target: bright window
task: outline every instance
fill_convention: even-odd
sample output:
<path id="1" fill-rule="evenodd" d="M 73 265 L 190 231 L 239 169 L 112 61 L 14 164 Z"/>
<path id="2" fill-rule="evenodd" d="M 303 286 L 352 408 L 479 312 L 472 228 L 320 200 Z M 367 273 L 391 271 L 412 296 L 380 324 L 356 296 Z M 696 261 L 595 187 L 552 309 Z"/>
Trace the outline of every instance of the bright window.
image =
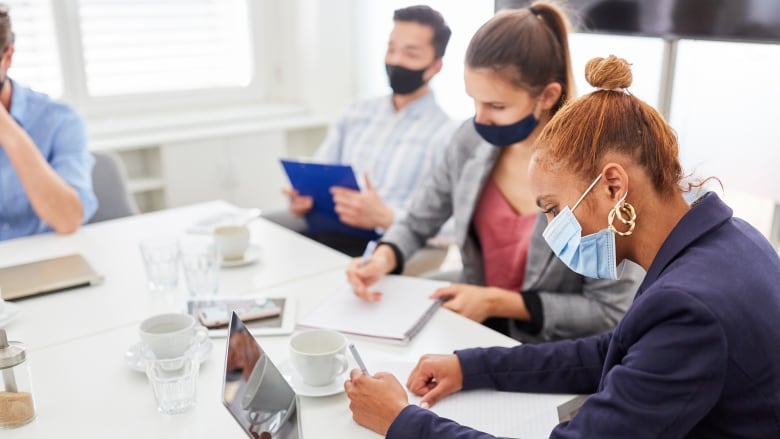
<path id="1" fill-rule="evenodd" d="M 252 77 L 252 62 L 249 32 L 249 22 L 246 0 L 78 0 L 87 89 L 90 96 L 109 96 L 187 90 L 196 90 L 248 86 Z"/>
<path id="2" fill-rule="evenodd" d="M 39 0 L 3 0 L 4 4 L 8 6 L 12 25 L 12 29 L 15 34 L 15 52 L 12 66 L 9 70 L 9 76 L 15 80 L 34 89 L 56 97 L 62 95 L 62 76 L 54 30 L 53 16 L 50 2 Z"/>
<path id="3" fill-rule="evenodd" d="M 780 44 L 753 44 L 683 40 L 679 44 L 677 65 L 671 113 L 671 123 L 678 133 L 680 141 L 680 155 L 686 169 L 699 177 L 718 176 L 727 191 L 739 191 L 759 195 L 780 202 L 780 174 L 777 169 L 780 162 L 780 133 L 776 127 L 780 113 L 777 108 L 780 97 L 778 82 L 780 75 Z"/>

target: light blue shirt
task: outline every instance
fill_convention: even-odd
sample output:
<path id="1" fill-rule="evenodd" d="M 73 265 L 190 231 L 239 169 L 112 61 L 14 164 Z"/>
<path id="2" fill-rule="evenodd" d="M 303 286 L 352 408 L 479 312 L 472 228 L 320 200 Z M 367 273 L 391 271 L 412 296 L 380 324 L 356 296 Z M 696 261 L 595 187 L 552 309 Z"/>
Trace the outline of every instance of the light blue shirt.
<path id="1" fill-rule="evenodd" d="M 394 212 L 394 222 L 405 216 L 413 190 L 420 185 L 442 156 L 457 126 L 438 105 L 432 92 L 428 92 L 399 111 L 395 109 L 390 96 L 357 101 L 350 105 L 331 129 L 315 155 L 316 160 L 352 165 L 360 185 L 364 183 L 363 175 L 367 172 L 371 181 L 382 199 Z"/>
<path id="2" fill-rule="evenodd" d="M 98 203 L 92 188 L 91 174 L 94 163 L 94 159 L 88 151 L 85 125 L 81 117 L 71 108 L 65 104 L 53 100 L 44 94 L 36 92 L 11 80 L 13 86 L 10 107 L 10 114 L 27 133 L 48 163 L 63 180 L 76 190 L 82 204 L 85 222 L 95 213 Z M 4 149 L 0 146 L 0 241 L 30 235 L 51 231 L 52 229 L 40 219 L 33 209 L 19 178 Z"/>

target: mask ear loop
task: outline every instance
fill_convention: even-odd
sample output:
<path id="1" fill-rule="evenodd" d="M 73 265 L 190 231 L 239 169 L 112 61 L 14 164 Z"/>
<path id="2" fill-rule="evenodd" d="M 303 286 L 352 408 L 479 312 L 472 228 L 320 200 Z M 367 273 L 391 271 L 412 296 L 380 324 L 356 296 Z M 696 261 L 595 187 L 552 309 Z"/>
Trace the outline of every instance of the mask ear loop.
<path id="1" fill-rule="evenodd" d="M 590 192 L 600 179 L 601 179 L 602 175 L 600 173 L 595 180 L 590 184 L 586 190 L 577 201 L 571 209 L 572 213 L 574 211 L 583 200 Z"/>

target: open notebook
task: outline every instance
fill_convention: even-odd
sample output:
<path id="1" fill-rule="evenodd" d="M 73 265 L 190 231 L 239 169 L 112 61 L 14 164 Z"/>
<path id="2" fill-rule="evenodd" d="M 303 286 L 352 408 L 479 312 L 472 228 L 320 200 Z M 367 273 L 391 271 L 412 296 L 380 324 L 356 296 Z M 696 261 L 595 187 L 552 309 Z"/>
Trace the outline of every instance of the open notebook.
<path id="1" fill-rule="evenodd" d="M 541 394 L 502 392 L 491 390 L 472 390 L 455 393 L 437 402 L 430 410 L 441 416 L 455 421 L 461 424 L 499 437 L 528 439 L 549 437 L 552 430 L 559 422 L 559 406 L 571 400 L 574 395 L 562 394 Z M 381 371 L 392 373 L 404 384 L 415 365 L 414 363 L 392 360 L 367 358 L 367 367 L 372 374 Z M 407 390 L 410 404 L 419 404 L 420 398 Z"/>
<path id="2" fill-rule="evenodd" d="M 336 291 L 323 303 L 308 315 L 298 322 L 298 326 L 304 327 L 330 329 L 353 335 L 366 336 L 404 343 L 410 341 L 420 330 L 438 308 L 442 302 L 428 298 L 435 290 L 449 283 L 402 276 L 388 275 L 372 286 L 370 290 L 382 292 L 382 299 L 377 302 L 369 302 L 356 297 L 348 285 Z"/>

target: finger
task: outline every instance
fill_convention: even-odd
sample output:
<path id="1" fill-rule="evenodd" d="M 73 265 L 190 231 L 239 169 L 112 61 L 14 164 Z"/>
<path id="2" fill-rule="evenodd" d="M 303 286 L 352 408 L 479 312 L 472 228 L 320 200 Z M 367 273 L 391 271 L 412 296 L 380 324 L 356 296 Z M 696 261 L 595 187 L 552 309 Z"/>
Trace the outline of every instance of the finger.
<path id="1" fill-rule="evenodd" d="M 434 299 L 445 298 L 450 298 L 454 297 L 457 293 L 457 288 L 453 285 L 449 285 L 444 287 L 438 288 L 430 297 Z"/>
<path id="2" fill-rule="evenodd" d="M 364 177 L 366 188 L 369 191 L 375 191 L 374 185 L 372 183 L 369 177 L 369 176 L 368 172 L 364 172 Z"/>
<path id="3" fill-rule="evenodd" d="M 348 188 L 336 186 L 334 186 L 330 188 L 330 193 L 335 196 L 337 195 L 340 196 L 349 197 L 357 195 L 359 195 L 360 192 Z"/>
<path id="4" fill-rule="evenodd" d="M 418 395 L 423 395 L 429 391 L 431 387 L 435 385 L 433 382 L 434 378 L 433 374 L 425 370 L 423 363 L 426 360 L 421 360 L 410 375 L 407 381 L 407 388 L 415 394 Z"/>
<path id="5" fill-rule="evenodd" d="M 353 381 L 357 380 L 358 378 L 363 376 L 364 375 L 360 369 L 359 368 L 355 368 L 350 371 L 350 380 Z"/>
<path id="6" fill-rule="evenodd" d="M 453 300 L 448 300 L 443 303 L 442 306 L 444 308 L 457 313 L 460 313 L 461 309 L 461 305 L 460 301 L 456 299 L 451 299 Z"/>
<path id="7" fill-rule="evenodd" d="M 344 385 L 345 392 L 346 392 L 348 396 L 351 393 L 352 389 L 354 386 L 351 380 L 345 380 Z"/>
<path id="8" fill-rule="evenodd" d="M 444 397 L 452 393 L 452 389 L 448 386 L 446 382 L 440 382 L 425 394 L 424 394 L 420 400 L 420 407 L 426 408 L 430 408 L 437 402 Z"/>

